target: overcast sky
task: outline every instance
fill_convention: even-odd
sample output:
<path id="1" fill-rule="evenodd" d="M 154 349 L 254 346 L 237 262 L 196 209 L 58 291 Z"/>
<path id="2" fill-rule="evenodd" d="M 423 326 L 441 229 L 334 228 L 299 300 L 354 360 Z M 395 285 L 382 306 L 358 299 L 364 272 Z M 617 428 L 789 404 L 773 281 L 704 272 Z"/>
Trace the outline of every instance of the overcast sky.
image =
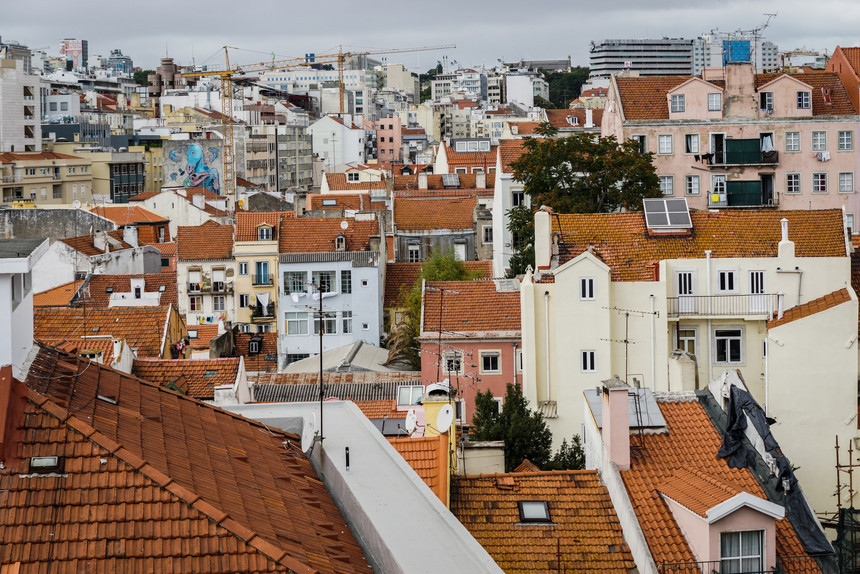
<path id="1" fill-rule="evenodd" d="M 3 40 L 15 40 L 57 55 L 59 40 L 69 37 L 89 40 L 90 55 L 105 55 L 117 48 L 134 59 L 134 65 L 152 69 L 166 53 L 182 64 L 223 63 L 223 44 L 243 49 L 231 51 L 231 62 L 245 64 L 270 59 L 272 51 L 280 58 L 336 52 L 339 43 L 347 50 L 368 50 L 456 44 L 457 49 L 388 55 L 388 62 L 401 62 L 417 72 L 433 67 L 443 54 L 465 66 L 493 65 L 498 57 L 506 60 L 563 58 L 570 55 L 574 65 L 588 65 L 588 42 L 608 38 L 694 37 L 717 27 L 720 31 L 749 30 L 765 23 L 764 13 L 778 12 L 763 36 L 785 50 L 803 47 L 831 53 L 836 46 L 860 45 L 860 4 L 857 0 L 701 1 L 656 0 L 550 1 L 496 0 L 491 2 L 451 0 L 386 2 L 382 3 L 341 0 L 304 1 L 280 0 L 229 1 L 223 0 L 134 3 L 82 0 L 69 4 L 46 0 L 4 1 L 0 32 Z"/>

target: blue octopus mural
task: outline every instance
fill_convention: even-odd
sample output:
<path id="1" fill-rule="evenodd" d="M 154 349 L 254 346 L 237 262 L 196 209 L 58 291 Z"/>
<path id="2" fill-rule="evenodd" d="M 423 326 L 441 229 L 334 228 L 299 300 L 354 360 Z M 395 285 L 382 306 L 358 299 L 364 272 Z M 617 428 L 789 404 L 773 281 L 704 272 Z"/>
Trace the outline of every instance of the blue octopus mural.
<path id="1" fill-rule="evenodd" d="M 205 154 L 202 146 L 198 143 L 183 144 L 183 148 L 178 148 L 169 152 L 168 156 L 171 161 L 177 163 L 186 162 L 184 166 L 170 173 L 170 179 L 186 187 L 202 187 L 220 195 L 220 180 L 218 170 L 210 165 L 219 157 L 219 150 L 215 147 L 208 147 Z M 181 156 L 184 147 L 184 157 Z"/>

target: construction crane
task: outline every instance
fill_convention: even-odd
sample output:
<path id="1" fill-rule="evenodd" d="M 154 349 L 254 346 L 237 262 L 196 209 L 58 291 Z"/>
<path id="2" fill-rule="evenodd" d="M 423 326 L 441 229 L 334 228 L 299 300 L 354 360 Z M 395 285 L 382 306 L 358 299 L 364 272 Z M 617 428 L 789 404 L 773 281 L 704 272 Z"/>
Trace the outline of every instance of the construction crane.
<path id="1" fill-rule="evenodd" d="M 338 67 L 339 109 L 342 115 L 345 111 L 345 94 L 344 69 L 346 60 L 352 57 L 380 54 L 402 53 L 456 48 L 456 45 L 448 45 L 354 52 L 343 52 L 342 44 L 337 53 L 318 56 L 267 61 L 231 67 L 229 60 L 229 49 L 240 49 L 230 46 L 224 46 L 225 66 L 224 70 L 208 70 L 191 72 L 182 74 L 183 77 L 219 77 L 221 85 L 221 107 L 224 148 L 223 153 L 225 184 L 225 195 L 233 195 L 236 202 L 235 159 L 233 128 L 233 120 L 232 85 L 234 76 L 297 67 L 304 67 L 336 63 Z"/>

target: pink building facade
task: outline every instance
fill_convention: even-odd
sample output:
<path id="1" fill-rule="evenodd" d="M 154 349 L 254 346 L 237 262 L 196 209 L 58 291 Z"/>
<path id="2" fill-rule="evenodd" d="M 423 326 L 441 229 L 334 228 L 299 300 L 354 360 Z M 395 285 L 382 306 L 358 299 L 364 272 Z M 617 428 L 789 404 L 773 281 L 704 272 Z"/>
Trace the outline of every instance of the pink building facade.
<path id="1" fill-rule="evenodd" d="M 374 123 L 377 133 L 377 149 L 379 161 L 391 162 L 392 161 L 401 161 L 402 157 L 402 127 L 399 117 L 391 117 L 383 118 Z"/>

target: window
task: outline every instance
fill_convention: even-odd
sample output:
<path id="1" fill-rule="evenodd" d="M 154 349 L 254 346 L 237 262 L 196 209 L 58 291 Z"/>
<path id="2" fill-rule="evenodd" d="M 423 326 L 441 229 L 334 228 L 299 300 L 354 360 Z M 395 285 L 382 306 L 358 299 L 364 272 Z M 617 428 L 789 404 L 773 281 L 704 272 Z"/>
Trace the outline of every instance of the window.
<path id="1" fill-rule="evenodd" d="M 647 153 L 647 143 L 645 135 L 634 135 L 630 137 L 634 141 L 638 143 L 638 151 L 641 153 Z"/>
<path id="2" fill-rule="evenodd" d="M 839 193 L 851 193 L 854 191 L 853 186 L 853 172 L 840 172 L 839 175 Z"/>
<path id="3" fill-rule="evenodd" d="M 595 350 L 582 350 L 581 353 L 581 372 L 595 372 Z"/>
<path id="4" fill-rule="evenodd" d="M 786 132 L 785 149 L 786 152 L 796 152 L 800 151 L 800 132 Z"/>
<path id="5" fill-rule="evenodd" d="M 755 531 L 731 532 L 721 532 L 720 548 L 721 566 L 721 572 L 759 572 L 764 571 L 763 550 L 763 530 Z"/>
<path id="6" fill-rule="evenodd" d="M 760 92 L 760 109 L 765 110 L 773 111 L 773 92 Z"/>
<path id="7" fill-rule="evenodd" d="M 238 274 L 244 276 L 248 275 L 248 263 L 246 262 L 239 262 L 238 265 Z"/>
<path id="8" fill-rule="evenodd" d="M 741 329 L 715 329 L 716 363 L 742 363 L 742 333 Z"/>
<path id="9" fill-rule="evenodd" d="M 297 354 L 286 354 L 286 364 L 288 365 L 295 362 L 308 358 L 310 355 L 306 353 L 301 353 Z"/>
<path id="10" fill-rule="evenodd" d="M 677 345 L 678 349 L 694 355 L 696 354 L 696 342 L 697 336 L 696 329 L 686 328 L 681 328 L 679 327 L 677 331 Z"/>
<path id="11" fill-rule="evenodd" d="M 718 291 L 723 292 L 735 292 L 737 283 L 736 280 L 736 272 L 733 270 L 718 270 Z"/>
<path id="12" fill-rule="evenodd" d="M 322 201 L 322 205 L 325 206 L 336 206 L 337 204 L 337 200 L 333 198 L 323 198 Z"/>
<path id="13" fill-rule="evenodd" d="M 673 176 L 659 176 L 659 181 L 660 189 L 663 195 L 673 195 L 674 191 L 673 186 Z"/>
<path id="14" fill-rule="evenodd" d="M 348 182 L 358 182 L 359 180 L 359 173 L 357 172 L 351 172 L 347 173 L 347 178 Z"/>
<path id="15" fill-rule="evenodd" d="M 55 186 L 53 190 L 53 198 L 56 199 L 62 199 L 62 190 L 60 186 Z"/>
<path id="16" fill-rule="evenodd" d="M 198 312 L 202 311 L 202 298 L 199 296 L 190 296 L 189 299 L 189 310 L 193 312 Z"/>
<path id="17" fill-rule="evenodd" d="M 699 154 L 699 134 L 686 134 L 685 137 L 685 153 L 690 154 Z"/>
<path id="18" fill-rule="evenodd" d="M 342 270 L 341 273 L 341 293 L 348 294 L 352 293 L 351 270 Z"/>
<path id="19" fill-rule="evenodd" d="M 799 194 L 801 191 L 801 174 L 797 173 L 786 173 L 786 194 Z"/>
<path id="20" fill-rule="evenodd" d="M 525 205 L 525 195 L 523 189 L 513 189 L 512 192 L 512 206 L 514 207 L 521 206 Z"/>
<path id="21" fill-rule="evenodd" d="M 718 194 L 724 194 L 726 191 L 726 175 L 712 175 L 712 187 L 713 193 Z"/>
<path id="22" fill-rule="evenodd" d="M 827 173 L 813 173 L 813 193 L 827 193 Z"/>
<path id="23" fill-rule="evenodd" d="M 535 522 L 544 523 L 551 522 L 547 501 L 519 501 L 518 505 L 520 517 L 520 522 L 527 523 Z"/>
<path id="24" fill-rule="evenodd" d="M 258 228 L 258 241 L 268 241 L 272 239 L 272 227 L 263 226 Z"/>
<path id="25" fill-rule="evenodd" d="M 351 334 L 352 332 L 353 318 L 352 320 L 353 315 L 352 311 L 342 311 L 342 334 Z"/>
<path id="26" fill-rule="evenodd" d="M 811 105 L 811 93 L 807 91 L 801 91 L 797 93 L 797 109 L 810 109 Z"/>
<path id="27" fill-rule="evenodd" d="M 408 262 L 420 262 L 421 260 L 420 249 L 420 245 L 408 245 Z"/>
<path id="28" fill-rule="evenodd" d="M 321 318 L 317 317 L 314 318 L 314 334 L 319 334 L 321 329 L 323 335 L 336 334 L 336 317 L 326 316 L 325 315 Z"/>
<path id="29" fill-rule="evenodd" d="M 225 311 L 225 296 L 213 296 L 213 311 Z"/>
<path id="30" fill-rule="evenodd" d="M 685 191 L 687 195 L 699 195 L 700 191 L 700 179 L 698 175 L 688 175 L 685 179 Z"/>
<path id="31" fill-rule="evenodd" d="M 306 273 L 302 271 L 300 272 L 284 272 L 284 290 L 285 294 L 298 293 L 306 292 L 305 284 L 306 278 Z"/>
<path id="32" fill-rule="evenodd" d="M 493 226 L 483 226 L 483 243 L 493 243 Z"/>
<path id="33" fill-rule="evenodd" d="M 826 131 L 812 131 L 812 151 L 826 151 L 827 147 L 826 140 Z"/>
<path id="34" fill-rule="evenodd" d="M 248 294 L 240 294 L 239 297 L 239 307 L 242 308 L 248 308 L 249 304 L 250 298 Z"/>
<path id="35" fill-rule="evenodd" d="M 169 258 L 161 258 L 161 266 L 164 267 L 168 267 L 170 266 L 170 262 Z"/>
<path id="36" fill-rule="evenodd" d="M 312 283 L 317 286 L 321 292 L 332 292 L 335 279 L 336 271 L 312 271 Z"/>
<path id="37" fill-rule="evenodd" d="M 855 230 L 854 223 L 854 214 L 852 213 L 846 213 L 845 218 L 846 218 L 845 225 L 849 232 L 853 234 Z"/>
<path id="38" fill-rule="evenodd" d="M 409 406 L 418 405 L 420 400 L 423 396 L 424 392 L 423 386 L 399 386 L 397 390 L 397 406 Z"/>
<path id="39" fill-rule="evenodd" d="M 308 335 L 308 323 L 307 312 L 285 312 L 286 330 L 287 335 Z"/>
<path id="40" fill-rule="evenodd" d="M 580 300 L 595 300 L 595 279 L 591 277 L 581 277 L 580 280 Z"/>
<path id="41" fill-rule="evenodd" d="M 261 340 L 254 338 L 249 341 L 249 355 L 258 355 L 260 352 Z"/>
<path id="42" fill-rule="evenodd" d="M 480 352 L 481 360 L 481 373 L 501 373 L 500 362 L 500 354 L 497 350 L 492 352 Z"/>
<path id="43" fill-rule="evenodd" d="M 709 93 L 708 96 L 708 111 L 721 111 L 721 93 Z"/>
<path id="44" fill-rule="evenodd" d="M 685 96 L 682 94 L 675 94 L 671 96 L 671 112 L 676 113 L 685 112 Z"/>
<path id="45" fill-rule="evenodd" d="M 658 154 L 664 154 L 664 155 L 673 153 L 673 148 L 672 135 L 658 135 Z"/>
<path id="46" fill-rule="evenodd" d="M 463 366 L 461 353 L 456 352 L 447 352 L 443 354 L 444 366 L 446 374 L 462 374 L 462 366 Z"/>
<path id="47" fill-rule="evenodd" d="M 849 151 L 853 150 L 853 131 L 838 131 L 838 151 Z"/>

